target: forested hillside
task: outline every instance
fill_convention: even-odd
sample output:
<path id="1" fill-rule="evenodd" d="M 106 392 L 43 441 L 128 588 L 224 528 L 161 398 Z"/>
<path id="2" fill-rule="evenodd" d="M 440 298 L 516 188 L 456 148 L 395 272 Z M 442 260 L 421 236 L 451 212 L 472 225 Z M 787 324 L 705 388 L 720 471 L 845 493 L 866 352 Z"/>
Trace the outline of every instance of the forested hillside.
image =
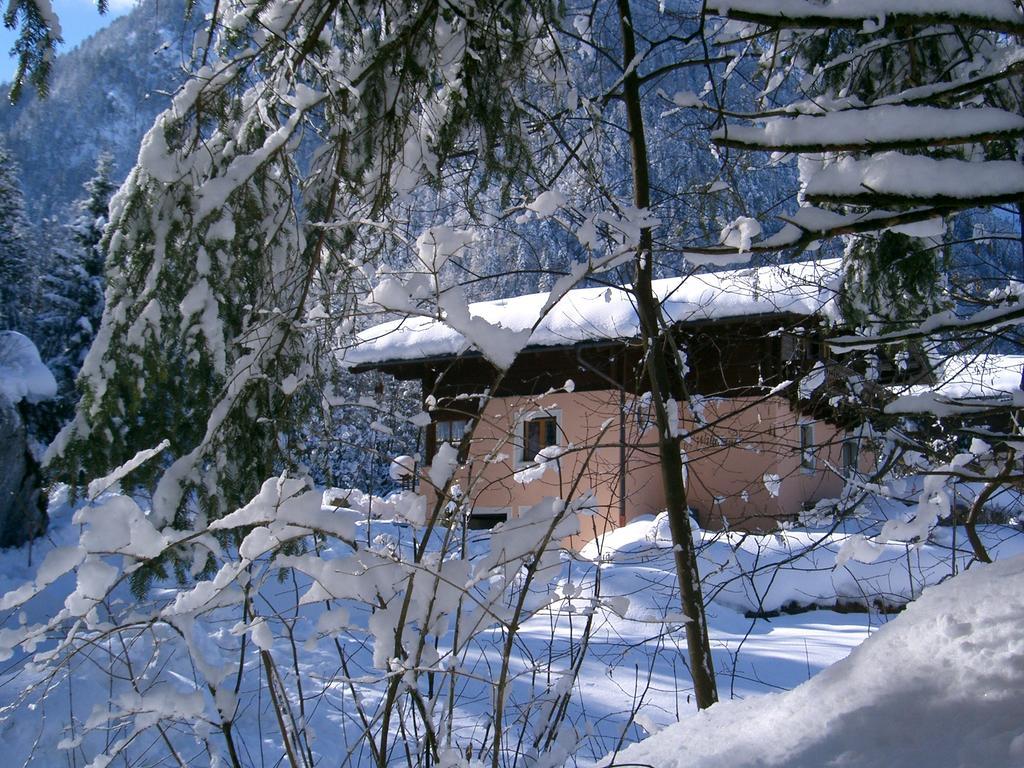
<path id="1" fill-rule="evenodd" d="M 193 25 L 184 20 L 184 0 L 143 0 L 131 13 L 118 19 L 54 61 L 49 97 L 41 100 L 33 89 L 27 89 L 19 103 L 11 105 L 6 98 L 0 101 L 0 134 L 20 168 L 27 213 L 33 221 L 55 216 L 65 221 L 74 217 L 69 205 L 81 195 L 82 186 L 93 174 L 98 155 L 105 150 L 115 157 L 111 176 L 120 181 L 136 161 L 140 139 L 158 113 L 167 107 L 170 96 L 183 79 L 183 58 L 190 54 Z"/>

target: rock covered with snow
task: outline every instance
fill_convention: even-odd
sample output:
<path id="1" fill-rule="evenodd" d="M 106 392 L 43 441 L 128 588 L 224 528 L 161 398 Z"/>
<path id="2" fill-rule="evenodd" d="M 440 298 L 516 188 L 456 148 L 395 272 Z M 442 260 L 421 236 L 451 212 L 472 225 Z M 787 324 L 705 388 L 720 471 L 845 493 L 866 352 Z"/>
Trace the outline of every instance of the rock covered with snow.
<path id="1" fill-rule="evenodd" d="M 33 404 L 51 399 L 56 395 L 57 385 L 54 376 L 43 363 L 33 342 L 22 334 L 12 331 L 0 331 L 0 471 L 0 547 L 20 545 L 45 531 L 47 522 L 46 503 L 39 466 L 29 450 L 25 425 L 17 406 L 23 401 Z"/>
<path id="2" fill-rule="evenodd" d="M 664 768 L 774 768 L 818 768 L 822 766 L 907 768 L 1016 767 L 1024 765 L 1024 732 L 1021 728 L 1019 707 L 1024 700 L 1024 638 L 1020 631 L 1020 618 L 1024 613 L 1024 594 L 1019 587 L 1024 576 L 1024 558 L 1019 557 L 986 566 L 977 566 L 947 582 L 931 588 L 901 615 L 883 627 L 847 658 L 789 692 L 747 701 L 724 701 L 621 752 L 605 765 L 655 765 Z"/>
<path id="3" fill-rule="evenodd" d="M 46 531 L 46 498 L 41 489 L 41 479 L 38 465 L 28 449 L 26 428 L 17 408 L 11 400 L 0 393 L 0 547 L 17 546 Z"/>

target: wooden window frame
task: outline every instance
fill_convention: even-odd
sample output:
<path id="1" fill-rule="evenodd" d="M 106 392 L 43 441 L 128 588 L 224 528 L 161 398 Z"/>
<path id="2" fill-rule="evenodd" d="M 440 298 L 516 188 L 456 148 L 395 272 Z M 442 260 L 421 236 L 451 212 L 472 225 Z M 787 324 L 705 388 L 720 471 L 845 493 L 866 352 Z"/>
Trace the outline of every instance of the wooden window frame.
<path id="1" fill-rule="evenodd" d="M 462 445 L 462 439 L 466 433 L 472 429 L 472 419 L 465 417 L 444 415 L 433 420 L 429 426 L 431 432 L 428 440 L 429 452 L 428 463 L 432 463 L 442 443 L 448 442 L 459 449 L 458 459 L 461 464 L 468 458 L 468 445 Z M 453 430 L 450 425 L 461 424 L 460 434 L 456 437 L 452 438 Z M 441 425 L 449 425 L 445 430 Z M 446 436 L 442 436 L 441 432 L 447 432 Z"/>
<path id="2" fill-rule="evenodd" d="M 516 427 L 516 467 L 520 468 L 533 465 L 535 457 L 540 451 L 547 447 L 560 445 L 562 441 L 562 415 L 560 409 L 543 409 L 524 414 L 518 421 Z M 527 447 L 528 439 L 526 431 L 530 423 L 550 420 L 553 424 L 553 430 L 554 442 L 544 443 L 543 436 L 538 443 L 541 447 L 527 455 L 528 451 Z"/>

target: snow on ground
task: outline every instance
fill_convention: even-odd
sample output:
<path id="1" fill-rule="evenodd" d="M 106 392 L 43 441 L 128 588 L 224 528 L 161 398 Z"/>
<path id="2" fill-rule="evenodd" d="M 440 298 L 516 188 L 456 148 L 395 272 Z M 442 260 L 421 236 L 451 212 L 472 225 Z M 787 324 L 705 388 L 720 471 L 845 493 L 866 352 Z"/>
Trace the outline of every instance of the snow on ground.
<path id="1" fill-rule="evenodd" d="M 294 607 L 310 580 L 276 577 L 277 567 L 268 560 L 258 608 L 273 620 L 245 628 L 231 605 L 195 616 L 195 648 L 188 652 L 170 626 L 158 622 L 132 634 L 133 654 L 144 673 L 141 690 L 127 685 L 123 654 L 101 642 L 79 656 L 69 674 L 51 677 L 27 664 L 24 649 L 0 664 L 0 736 L 10 763 L 66 764 L 73 753 L 80 765 L 103 749 L 104 728 L 85 732 L 90 715 L 126 724 L 160 716 L 175 723 L 168 733 L 188 764 L 207 764 L 222 746 L 221 736 L 208 725 L 186 728 L 183 724 L 211 717 L 214 699 L 199 685 L 191 654 L 200 649 L 210 665 L 231 665 L 240 632 L 273 650 L 291 690 L 299 673 L 305 691 L 308 732 L 314 756 L 337 764 L 340 755 L 351 755 L 350 765 L 364 765 L 372 760 L 353 710 L 351 688 L 341 680 L 355 681 L 362 701 L 373 706 L 382 699 L 381 675 L 374 663 L 373 640 L 366 607 L 348 601 L 348 631 L 338 634 L 310 606 Z M 589 639 L 567 706 L 565 756 L 583 766 L 682 719 L 691 724 L 694 707 L 664 519 L 647 517 L 611 533 L 575 557 L 564 553 L 547 580 L 529 596 L 540 607 L 521 627 L 510 658 L 509 712 L 536 727 L 545 722 L 543 707 L 557 695 L 589 629 Z M 893 544 L 870 565 L 851 560 L 842 568 L 834 568 L 835 555 L 849 533 L 791 529 L 770 537 L 700 532 L 710 627 L 721 697 L 744 702 L 744 713 L 759 711 L 763 694 L 795 688 L 846 656 L 889 618 L 874 611 L 845 614 L 825 609 L 761 619 L 744 614 L 798 604 L 831 606 L 839 599 L 872 603 L 863 590 L 877 590 L 887 604 L 898 604 L 951 574 L 949 528 L 931 541 L 912 548 Z M 495 626 L 479 632 L 460 659 L 461 673 L 452 722 L 457 744 L 481 747 L 487 740 L 494 675 L 501 662 L 505 631 Z M 259 689 L 259 657 L 250 654 L 245 683 L 234 700 L 218 691 L 216 706 L 239 702 L 233 726 L 238 741 L 253 751 L 244 764 L 282 758 L 273 711 Z M 73 547 L 81 533 L 65 497 L 58 495 L 51 510 L 52 528 L 44 539 L 28 549 L 0 551 L 0 595 L 29 580 L 50 550 Z M 418 541 L 418 529 L 403 522 L 365 519 L 355 524 L 355 540 L 401 560 Z M 51 584 L 23 610 L 0 612 L 0 637 L 18 625 L 39 623 L 60 610 L 77 583 L 70 573 Z M 151 605 L 173 605 L 178 591 L 172 580 L 157 583 L 142 603 L 120 586 L 104 610 L 137 609 L 142 617 Z M 155 765 L 166 752 L 162 738 L 151 730 L 140 732 L 130 750 L 139 765 Z M 991 525 L 982 532 L 999 558 L 1024 550 L 1018 530 Z M 470 563 L 483 562 L 491 548 L 489 532 L 471 532 L 465 554 Z M 319 556 L 336 565 L 352 554 L 349 545 L 328 539 Z M 16 701 L 30 683 L 50 686 L 33 709 Z M 392 500 L 376 500 L 377 512 L 399 508 Z M 784 563 L 813 540 L 820 548 Z M 339 647 L 348 655 L 348 672 L 339 670 Z M 299 662 L 292 668 L 289 652 L 300 647 Z M 294 613 L 287 627 L 276 618 Z M 960 553 L 959 570 L 967 565 L 966 553 Z M 348 493 L 350 504 L 367 500 Z M 317 515 L 334 512 L 329 502 Z"/>
<path id="2" fill-rule="evenodd" d="M 1024 558 L 1017 558 L 977 567 L 942 585 L 931 587 L 904 613 L 878 631 L 848 657 L 793 690 L 767 698 L 723 702 L 617 754 L 611 765 L 650 765 L 662 768 L 772 768 L 821 768 L 826 765 L 847 768 L 957 767 L 980 766 L 999 768 L 1024 765 L 1024 733 L 1019 708 L 1024 699 L 1024 638 L 1019 629 L 1024 610 Z"/>
<path id="3" fill-rule="evenodd" d="M 744 614 L 764 614 L 810 607 L 846 607 L 867 606 L 895 609 L 916 598 L 927 585 L 935 584 L 968 567 L 973 557 L 964 528 L 942 527 L 934 529 L 928 541 L 914 545 L 876 541 L 877 522 L 858 520 L 855 533 L 845 529 L 781 529 L 772 535 L 701 531 L 696 537 L 706 600 Z M 671 586 L 673 561 L 667 517 L 641 517 L 584 548 L 581 555 L 617 565 L 605 578 L 605 583 L 634 578 L 638 572 L 663 575 L 657 578 L 667 590 Z M 979 532 L 994 557 L 1005 558 L 1024 553 L 1024 531 L 1003 525 L 982 525 Z M 903 506 L 897 502 L 874 499 L 875 510 L 895 517 Z M 623 586 L 623 595 L 632 592 Z"/>

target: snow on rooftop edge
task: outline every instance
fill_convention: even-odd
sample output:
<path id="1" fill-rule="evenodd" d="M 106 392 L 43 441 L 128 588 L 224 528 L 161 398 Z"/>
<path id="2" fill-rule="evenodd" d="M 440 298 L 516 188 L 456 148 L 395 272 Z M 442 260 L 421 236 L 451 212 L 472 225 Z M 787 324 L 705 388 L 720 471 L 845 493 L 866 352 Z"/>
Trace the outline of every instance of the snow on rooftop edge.
<path id="1" fill-rule="evenodd" d="M 742 269 L 656 280 L 653 284 L 655 294 L 663 303 L 663 312 L 673 323 L 681 323 L 775 313 L 818 314 L 834 318 L 838 313 L 835 298 L 841 275 L 840 258 L 784 265 Z M 549 312 L 529 338 L 528 346 L 559 346 L 589 341 L 633 338 L 639 334 L 639 322 L 630 293 L 623 287 L 596 287 L 570 290 Z M 470 348 L 464 336 L 446 324 L 433 318 L 409 317 L 376 325 L 358 333 L 356 345 L 343 353 L 343 362 L 350 366 L 456 355 Z M 514 332 L 531 328 L 550 294 L 546 292 L 469 304 L 469 314 Z"/>
<path id="2" fill-rule="evenodd" d="M 1022 376 L 1024 369 L 1024 355 L 998 354 L 980 354 L 968 357 L 956 356 L 945 361 L 939 385 L 934 388 L 937 394 L 953 398 L 978 397 L 998 397 L 1012 395 L 1021 390 Z"/>
<path id="3" fill-rule="evenodd" d="M 940 585 L 929 587 L 905 612 L 886 624 L 843 660 L 790 691 L 751 699 L 721 702 L 621 751 L 609 765 L 648 765 L 670 768 L 813 768 L 841 765 L 845 768 L 955 768 L 980 765 L 1007 768 L 1024 765 L 1024 733 L 1020 727 L 1019 706 L 1024 697 L 1024 645 L 1018 620 L 1024 612 L 1024 593 L 1018 588 L 1024 575 L 1024 558 L 1018 557 L 988 565 L 977 565 Z"/>

